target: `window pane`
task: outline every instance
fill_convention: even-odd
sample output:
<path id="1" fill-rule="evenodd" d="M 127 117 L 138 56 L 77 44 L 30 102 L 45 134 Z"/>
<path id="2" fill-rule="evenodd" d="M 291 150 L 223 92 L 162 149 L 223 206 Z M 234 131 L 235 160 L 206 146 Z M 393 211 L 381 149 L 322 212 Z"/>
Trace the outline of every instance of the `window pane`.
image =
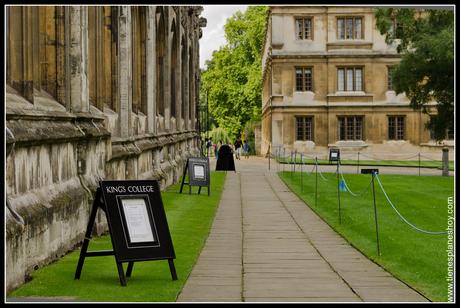
<path id="1" fill-rule="evenodd" d="M 338 69 L 337 83 L 338 85 L 337 90 L 340 91 L 344 91 L 344 69 Z"/>
<path id="2" fill-rule="evenodd" d="M 303 140 L 304 133 L 303 128 L 303 118 L 299 117 L 296 118 L 297 126 L 297 140 Z"/>
<path id="3" fill-rule="evenodd" d="M 305 39 L 309 39 L 313 38 L 311 36 L 311 24 L 312 26 L 311 20 L 312 19 L 309 18 L 305 19 L 305 23 L 304 27 L 305 31 L 304 36 Z"/>
<path id="4" fill-rule="evenodd" d="M 352 39 L 353 37 L 353 18 L 347 18 L 346 21 L 346 39 Z"/>
<path id="5" fill-rule="evenodd" d="M 339 139 L 341 140 L 345 140 L 345 131 L 346 133 L 345 124 L 345 118 L 339 118 L 339 123 L 338 121 L 339 127 Z"/>
<path id="6" fill-rule="evenodd" d="M 393 117 L 389 117 L 388 120 L 388 130 L 389 134 L 388 137 L 390 140 L 394 140 L 396 136 L 395 129 L 395 118 Z"/>
<path id="7" fill-rule="evenodd" d="M 312 118 L 306 118 L 306 123 L 305 121 L 306 127 L 305 126 L 306 131 L 306 135 L 305 133 L 306 140 L 312 140 Z"/>
<path id="8" fill-rule="evenodd" d="M 387 79 L 388 91 L 389 91 L 393 90 L 392 81 L 392 75 L 393 69 L 392 67 L 388 67 L 388 81 Z"/>
<path id="9" fill-rule="evenodd" d="M 303 91 L 303 78 L 302 69 L 298 68 L 296 70 L 296 91 Z"/>
<path id="10" fill-rule="evenodd" d="M 303 37 L 303 20 L 301 19 L 296 19 L 296 34 L 298 39 L 302 39 Z"/>
<path id="11" fill-rule="evenodd" d="M 350 117 L 346 118 L 346 139 L 349 140 L 353 140 L 354 138 L 354 118 Z"/>
<path id="12" fill-rule="evenodd" d="M 305 89 L 305 91 L 312 91 L 312 70 L 308 68 L 304 70 Z"/>
<path id="13" fill-rule="evenodd" d="M 400 140 L 404 140 L 404 117 L 397 117 L 397 134 L 396 139 Z"/>
<path id="14" fill-rule="evenodd" d="M 362 91 L 362 70 L 361 68 L 357 68 L 356 70 L 355 68 L 355 91 Z"/>
<path id="15" fill-rule="evenodd" d="M 345 30 L 344 19 L 342 18 L 338 18 L 337 20 L 338 38 L 339 39 L 345 39 Z"/>
<path id="16" fill-rule="evenodd" d="M 353 91 L 353 69 L 347 69 L 346 84 L 347 82 L 346 91 Z"/>
<path id="17" fill-rule="evenodd" d="M 362 39 L 362 19 L 360 18 L 355 18 L 355 39 Z"/>
<path id="18" fill-rule="evenodd" d="M 361 140 L 363 139 L 362 126 L 362 117 L 356 117 L 355 120 L 355 140 Z"/>
<path id="19" fill-rule="evenodd" d="M 455 134 L 455 129 L 454 131 L 453 127 L 448 127 L 447 130 L 447 135 L 446 133 L 447 140 L 454 140 Z"/>

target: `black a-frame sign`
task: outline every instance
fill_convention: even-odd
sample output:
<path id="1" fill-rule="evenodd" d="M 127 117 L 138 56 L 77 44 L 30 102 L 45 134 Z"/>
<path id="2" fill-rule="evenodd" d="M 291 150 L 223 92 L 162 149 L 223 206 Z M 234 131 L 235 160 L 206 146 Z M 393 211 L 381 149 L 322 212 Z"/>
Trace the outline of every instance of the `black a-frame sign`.
<path id="1" fill-rule="evenodd" d="M 191 194 L 192 186 L 199 186 L 198 194 L 200 194 L 202 187 L 207 187 L 208 195 L 209 197 L 210 193 L 210 178 L 209 159 L 206 157 L 191 157 L 187 159 L 187 161 L 184 170 L 180 189 L 180 193 L 182 193 L 184 185 L 189 185 L 189 194 Z M 186 177 L 188 171 L 188 175 L 189 181 L 185 182 Z"/>
<path id="2" fill-rule="evenodd" d="M 168 260 L 171 275 L 173 280 L 178 280 L 174 264 L 175 254 L 162 201 L 158 182 L 153 180 L 145 180 L 143 181 L 102 181 L 97 189 L 77 267 L 74 279 L 80 279 L 85 258 L 90 257 L 114 255 L 121 285 L 126 287 L 126 279 L 122 263 L 128 262 L 126 277 L 130 277 L 133 269 L 134 262 L 138 261 L 159 260 Z M 96 212 L 100 208 L 106 213 L 113 250 L 103 251 L 87 251 L 96 217 Z"/>

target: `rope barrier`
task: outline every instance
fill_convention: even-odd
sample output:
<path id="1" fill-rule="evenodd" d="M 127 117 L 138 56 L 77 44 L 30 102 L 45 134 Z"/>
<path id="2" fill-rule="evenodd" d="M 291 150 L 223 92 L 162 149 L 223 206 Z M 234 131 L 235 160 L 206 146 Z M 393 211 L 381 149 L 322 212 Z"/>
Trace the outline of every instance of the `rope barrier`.
<path id="1" fill-rule="evenodd" d="M 370 181 L 368 185 L 364 190 L 359 193 L 353 193 L 347 184 L 342 172 L 340 172 L 341 177 L 344 183 L 345 187 L 349 193 L 355 197 L 357 197 L 363 195 L 368 189 L 372 183 L 372 180 Z"/>
<path id="2" fill-rule="evenodd" d="M 317 170 L 323 180 L 327 181 L 329 180 L 325 178 L 321 172 L 321 170 L 320 172 L 318 168 Z M 318 163 L 316 161 L 316 167 L 318 167 Z"/>
<path id="3" fill-rule="evenodd" d="M 387 200 L 391 206 L 402 220 L 407 224 L 416 230 L 423 233 L 434 235 L 447 234 L 447 231 L 440 232 L 436 232 L 428 231 L 421 229 L 417 227 L 411 223 L 399 213 L 399 212 L 393 204 L 386 193 L 380 180 L 377 173 L 376 175 L 375 173 L 375 179 L 376 177 L 378 183 Z"/>

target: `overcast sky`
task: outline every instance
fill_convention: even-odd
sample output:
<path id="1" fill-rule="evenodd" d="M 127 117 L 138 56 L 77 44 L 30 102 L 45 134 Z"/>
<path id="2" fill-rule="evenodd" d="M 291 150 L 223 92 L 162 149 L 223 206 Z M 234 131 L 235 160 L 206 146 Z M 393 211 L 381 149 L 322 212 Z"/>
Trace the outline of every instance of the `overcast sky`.
<path id="1" fill-rule="evenodd" d="M 236 12 L 239 10 L 243 12 L 247 9 L 247 5 L 203 5 L 204 10 L 201 14 L 201 16 L 207 19 L 207 26 L 203 30 L 203 35 L 200 41 L 200 68 L 205 68 L 205 61 L 211 59 L 212 53 L 214 50 L 218 50 L 220 46 L 224 45 L 226 42 L 225 38 L 224 27 L 227 18 L 231 17 Z"/>

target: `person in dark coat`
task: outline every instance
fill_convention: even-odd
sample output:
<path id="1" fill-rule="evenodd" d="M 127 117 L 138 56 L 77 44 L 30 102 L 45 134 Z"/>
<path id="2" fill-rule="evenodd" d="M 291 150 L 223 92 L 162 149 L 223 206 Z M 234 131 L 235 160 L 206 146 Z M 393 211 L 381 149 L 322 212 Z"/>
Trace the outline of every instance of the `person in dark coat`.
<path id="1" fill-rule="evenodd" d="M 219 149 L 218 154 L 218 158 L 216 164 L 216 171 L 236 171 L 233 156 L 232 150 L 230 146 L 226 144 L 223 144 Z"/>

